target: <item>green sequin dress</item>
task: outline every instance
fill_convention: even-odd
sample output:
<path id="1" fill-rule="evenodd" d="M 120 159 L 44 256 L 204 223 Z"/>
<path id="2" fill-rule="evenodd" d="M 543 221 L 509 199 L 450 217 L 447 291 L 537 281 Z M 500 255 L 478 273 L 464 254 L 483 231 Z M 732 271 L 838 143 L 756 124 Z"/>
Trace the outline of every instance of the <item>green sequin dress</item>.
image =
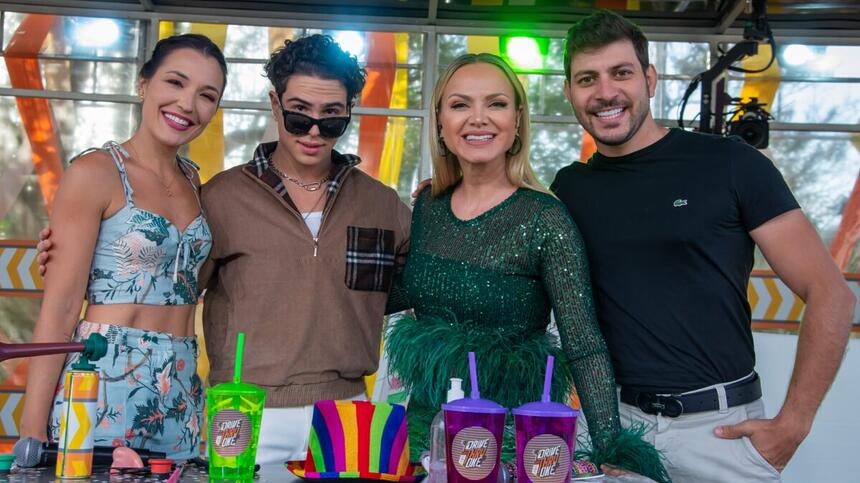
<path id="1" fill-rule="evenodd" d="M 609 462 L 659 480 L 667 481 L 657 451 L 639 438 L 637 431 L 620 428 L 615 382 L 610 359 L 596 319 L 585 249 L 581 236 L 564 206 L 550 195 L 521 187 L 503 202 L 475 218 L 463 222 L 450 211 L 452 188 L 433 199 L 427 189 L 418 197 L 413 213 L 410 253 L 403 274 L 394 287 L 389 302 L 389 312 L 413 307 L 415 316 L 396 316 L 390 323 L 386 343 L 391 369 L 410 392 L 409 429 L 413 459 L 428 447 L 430 422 L 444 401 L 449 377 L 462 377 L 469 394 L 467 352 L 476 351 L 481 395 L 510 409 L 540 398 L 547 354 L 556 357 L 552 400 L 564 402 L 571 386 L 575 381 L 594 447 L 586 456 L 598 463 Z M 546 331 L 554 309 L 560 340 Z M 512 433 L 506 436 L 504 457 L 511 458 L 513 449 Z"/>

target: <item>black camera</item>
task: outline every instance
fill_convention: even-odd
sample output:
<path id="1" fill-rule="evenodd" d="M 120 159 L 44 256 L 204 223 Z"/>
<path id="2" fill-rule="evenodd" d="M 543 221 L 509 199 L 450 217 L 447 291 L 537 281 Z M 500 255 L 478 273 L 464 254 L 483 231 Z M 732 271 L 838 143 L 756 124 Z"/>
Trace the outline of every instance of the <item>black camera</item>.
<path id="1" fill-rule="evenodd" d="M 728 124 L 728 134 L 742 138 L 746 143 L 758 149 L 763 149 L 768 147 L 769 141 L 769 121 L 772 117 L 764 108 L 765 104 L 759 103 L 757 98 L 753 97 L 747 102 L 741 102 L 737 98 L 733 104 L 738 107 L 732 114 L 732 119 Z"/>
<path id="2" fill-rule="evenodd" d="M 752 98 L 746 103 L 727 94 L 728 71 L 754 74 L 766 71 L 776 61 L 776 44 L 766 17 L 766 0 L 748 0 L 751 7 L 750 18 L 745 27 L 743 36 L 744 40 L 735 44 L 729 51 L 721 54 L 713 66 L 693 78 L 683 96 L 677 126 L 684 128 L 683 117 L 686 105 L 690 97 L 701 83 L 701 90 L 699 132 L 716 134 L 722 136 L 729 135 L 738 136 L 753 147 L 763 149 L 769 145 L 769 121 L 773 118 L 764 108 L 765 103 L 759 103 L 757 98 Z M 757 55 L 759 43 L 766 40 L 771 45 L 771 59 L 765 67 L 752 70 L 732 65 L 745 58 Z M 726 106 L 734 106 L 735 110 L 725 115 Z"/>

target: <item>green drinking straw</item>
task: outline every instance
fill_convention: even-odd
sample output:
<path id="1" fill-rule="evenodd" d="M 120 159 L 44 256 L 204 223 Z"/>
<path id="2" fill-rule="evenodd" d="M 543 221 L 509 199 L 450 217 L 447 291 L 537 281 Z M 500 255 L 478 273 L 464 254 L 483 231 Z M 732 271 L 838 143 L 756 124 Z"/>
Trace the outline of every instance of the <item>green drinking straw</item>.
<path id="1" fill-rule="evenodd" d="M 245 336 L 244 332 L 239 332 L 237 337 L 236 350 L 233 383 L 241 383 L 241 372 L 243 360 L 243 352 Z"/>

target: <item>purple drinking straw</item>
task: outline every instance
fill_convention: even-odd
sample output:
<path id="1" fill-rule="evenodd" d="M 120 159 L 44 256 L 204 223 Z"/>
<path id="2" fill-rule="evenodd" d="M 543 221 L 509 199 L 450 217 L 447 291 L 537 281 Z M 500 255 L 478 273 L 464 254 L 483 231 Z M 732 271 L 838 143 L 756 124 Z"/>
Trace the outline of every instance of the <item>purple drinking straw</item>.
<path id="1" fill-rule="evenodd" d="M 480 395 L 478 387 L 477 372 L 476 367 L 475 352 L 469 352 L 468 355 L 469 359 L 470 371 L 471 393 L 470 394 L 471 399 L 480 399 Z"/>
<path id="2" fill-rule="evenodd" d="M 541 399 L 541 402 L 550 402 L 550 397 L 551 385 L 554 363 L 554 356 L 548 356 L 545 376 L 543 392 Z"/>

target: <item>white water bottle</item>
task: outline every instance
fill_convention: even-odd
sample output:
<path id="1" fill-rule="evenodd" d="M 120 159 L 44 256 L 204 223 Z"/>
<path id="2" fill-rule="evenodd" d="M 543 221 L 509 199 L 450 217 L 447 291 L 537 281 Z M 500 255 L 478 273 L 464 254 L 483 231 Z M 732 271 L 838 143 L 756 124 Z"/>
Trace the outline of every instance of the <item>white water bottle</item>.
<path id="1" fill-rule="evenodd" d="M 446 445 L 445 424 L 443 411 L 439 411 L 434 418 L 430 430 L 430 446 L 429 483 L 446 483 L 447 479 L 446 456 Z M 462 388 L 462 379 L 458 378 L 450 378 L 450 388 L 447 393 L 446 403 L 448 403 L 466 397 Z"/>

